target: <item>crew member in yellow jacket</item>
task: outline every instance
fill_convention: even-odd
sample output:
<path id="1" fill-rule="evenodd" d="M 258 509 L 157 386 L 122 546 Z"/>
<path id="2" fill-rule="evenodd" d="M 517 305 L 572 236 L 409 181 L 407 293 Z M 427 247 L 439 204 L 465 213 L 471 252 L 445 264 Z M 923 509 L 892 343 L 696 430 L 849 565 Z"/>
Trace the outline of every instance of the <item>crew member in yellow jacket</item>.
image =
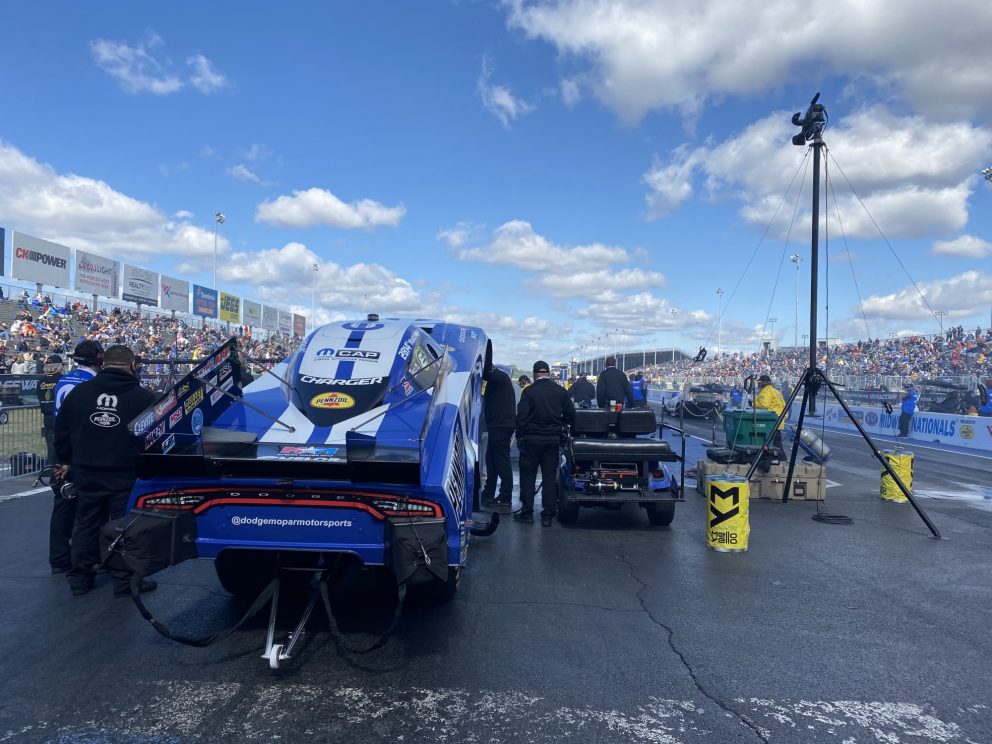
<path id="1" fill-rule="evenodd" d="M 783 396 L 773 385 L 769 375 L 763 374 L 758 379 L 759 389 L 753 404 L 755 409 L 765 409 L 774 412 L 778 417 L 786 406 Z M 784 428 L 784 418 L 773 436 L 770 445 L 782 449 L 783 445 L 781 432 Z"/>

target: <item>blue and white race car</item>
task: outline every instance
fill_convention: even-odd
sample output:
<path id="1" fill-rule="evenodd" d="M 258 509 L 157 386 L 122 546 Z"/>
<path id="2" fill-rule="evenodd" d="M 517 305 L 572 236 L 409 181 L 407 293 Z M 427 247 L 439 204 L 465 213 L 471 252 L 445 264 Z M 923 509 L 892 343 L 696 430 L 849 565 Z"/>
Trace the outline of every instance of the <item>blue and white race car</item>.
<path id="1" fill-rule="evenodd" d="M 473 505 L 480 490 L 479 439 L 483 372 L 491 362 L 491 345 L 482 329 L 449 323 L 370 317 L 364 321 L 331 323 L 312 331 L 295 354 L 242 389 L 243 376 L 234 338 L 209 357 L 131 424 L 140 441 L 139 476 L 130 505 L 138 510 L 189 511 L 196 516 L 198 557 L 212 559 L 221 584 L 233 594 L 251 598 L 263 590 L 276 571 L 358 564 L 390 568 L 399 583 L 417 584 L 438 600 L 453 596 L 468 555 L 470 533 L 488 534 L 496 523 L 480 525 L 478 512 L 473 531 Z"/>

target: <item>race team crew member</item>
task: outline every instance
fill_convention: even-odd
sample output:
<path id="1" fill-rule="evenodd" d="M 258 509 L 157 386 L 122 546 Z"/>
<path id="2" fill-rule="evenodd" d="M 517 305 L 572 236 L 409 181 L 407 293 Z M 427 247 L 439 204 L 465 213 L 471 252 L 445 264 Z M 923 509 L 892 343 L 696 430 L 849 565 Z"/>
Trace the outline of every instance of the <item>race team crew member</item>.
<path id="1" fill-rule="evenodd" d="M 541 524 L 549 527 L 556 512 L 558 496 L 559 449 L 563 425 L 574 423 L 575 408 L 567 392 L 551 379 L 549 365 L 543 361 L 537 361 L 533 366 L 535 382 L 524 390 L 518 407 L 516 423 L 518 447 L 520 451 L 520 487 L 521 509 L 512 516 L 516 522 L 533 523 L 534 500 L 536 493 L 536 476 L 539 465 L 542 473 L 542 503 Z"/>
<path id="2" fill-rule="evenodd" d="M 73 595 L 84 595 L 95 587 L 95 566 L 100 561 L 99 532 L 103 523 L 123 516 L 136 478 L 136 443 L 126 425 L 156 400 L 156 395 L 141 385 L 137 375 L 137 360 L 127 346 L 115 345 L 107 349 L 103 358 L 103 369 L 92 379 L 78 384 L 62 402 L 55 423 L 55 443 L 58 477 L 65 479 L 71 475 L 77 494 L 77 514 L 71 542 L 71 567 L 67 575 Z M 113 571 L 114 597 L 129 597 L 129 572 Z M 141 583 L 140 592 L 155 589 L 155 583 L 147 580 Z"/>
<path id="3" fill-rule="evenodd" d="M 53 573 L 64 573 L 71 568 L 70 544 L 77 507 L 74 488 L 71 483 L 52 473 L 51 484 L 54 498 L 50 524 L 50 537 L 49 560 Z M 77 345 L 70 357 L 78 366 L 68 373 L 58 377 L 52 392 L 52 442 L 49 463 L 54 466 L 57 461 L 54 451 L 54 421 L 65 398 L 75 386 L 94 377 L 102 366 L 103 346 L 96 341 L 86 340 Z"/>
<path id="4" fill-rule="evenodd" d="M 635 400 L 633 391 L 629 380 L 625 374 L 616 368 L 617 360 L 611 356 L 606 359 L 606 366 L 597 379 L 596 396 L 598 407 L 607 409 L 611 401 L 630 407 L 634 405 Z"/>
<path id="5" fill-rule="evenodd" d="M 913 384 L 908 384 L 901 405 L 901 411 L 899 419 L 899 432 L 896 437 L 909 437 L 910 433 L 910 426 L 916 407 L 919 394 Z"/>
<path id="6" fill-rule="evenodd" d="M 501 505 L 509 506 L 512 502 L 513 474 L 510 458 L 510 445 L 515 426 L 516 402 L 512 380 L 505 372 L 493 366 L 485 377 L 485 390 L 483 400 L 484 416 L 488 437 L 486 456 L 486 482 L 481 494 L 483 504 L 488 501 Z M 499 483 L 499 496 L 496 497 L 497 479 Z"/>
<path id="7" fill-rule="evenodd" d="M 771 383 L 770 375 L 764 374 L 758 378 L 759 390 L 754 400 L 753 406 L 757 409 L 764 409 L 772 411 L 778 416 L 785 409 L 785 402 L 783 396 Z M 782 434 L 784 427 L 784 418 L 774 434 L 770 442 L 771 446 L 783 449 Z"/>
<path id="8" fill-rule="evenodd" d="M 70 541 L 75 513 L 75 500 L 63 498 L 57 487 L 63 485 L 52 477 L 51 481 L 54 498 L 52 513 L 50 518 L 49 563 L 53 574 L 64 573 L 70 568 Z M 54 470 L 55 460 L 54 447 L 55 391 L 63 372 L 63 361 L 59 355 L 50 355 L 46 360 L 44 368 L 44 377 L 38 382 L 38 392 L 39 406 L 43 419 L 42 429 L 47 449 L 47 462 Z"/>
<path id="9" fill-rule="evenodd" d="M 570 396 L 577 408 L 587 408 L 591 407 L 596 397 L 596 389 L 583 372 L 568 390 Z"/>

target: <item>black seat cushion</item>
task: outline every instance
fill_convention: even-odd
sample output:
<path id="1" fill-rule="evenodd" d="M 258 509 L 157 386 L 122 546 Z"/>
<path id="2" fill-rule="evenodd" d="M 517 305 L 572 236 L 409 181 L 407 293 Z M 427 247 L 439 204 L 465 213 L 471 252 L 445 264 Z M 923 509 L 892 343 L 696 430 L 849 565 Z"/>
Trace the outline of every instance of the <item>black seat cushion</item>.
<path id="1" fill-rule="evenodd" d="M 572 452 L 575 460 L 589 460 L 631 462 L 652 461 L 676 461 L 677 457 L 672 451 L 668 442 L 651 439 L 572 439 Z"/>
<path id="2" fill-rule="evenodd" d="M 605 436 L 609 430 L 609 420 L 608 411 L 601 409 L 578 409 L 575 413 L 575 417 L 572 429 L 574 433 L 578 435 Z"/>
<path id="3" fill-rule="evenodd" d="M 624 410 L 619 414 L 617 424 L 617 432 L 622 435 L 625 434 L 653 434 L 658 428 L 656 421 L 654 412 L 649 409 L 639 409 L 637 410 Z"/>

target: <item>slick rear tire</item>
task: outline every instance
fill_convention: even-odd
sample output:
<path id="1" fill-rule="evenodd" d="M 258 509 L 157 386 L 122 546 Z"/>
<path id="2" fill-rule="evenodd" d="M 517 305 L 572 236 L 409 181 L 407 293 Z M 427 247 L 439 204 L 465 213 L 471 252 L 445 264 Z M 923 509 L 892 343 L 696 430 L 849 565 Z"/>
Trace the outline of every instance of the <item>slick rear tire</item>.
<path id="1" fill-rule="evenodd" d="M 656 526 L 667 526 L 671 524 L 675 515 L 675 501 L 667 501 L 665 502 L 657 502 L 646 504 L 645 509 L 651 525 Z"/>
<path id="2" fill-rule="evenodd" d="M 456 595 L 460 584 L 461 568 L 448 566 L 448 578 L 445 582 L 437 579 L 425 583 L 409 586 L 407 592 L 407 598 L 415 604 L 428 605 L 439 605 L 450 601 Z"/>
<path id="3" fill-rule="evenodd" d="M 225 590 L 237 597 L 250 600 L 256 598 L 272 579 L 276 570 L 276 553 L 268 551 L 236 550 L 223 550 L 213 562 L 218 579 Z"/>

